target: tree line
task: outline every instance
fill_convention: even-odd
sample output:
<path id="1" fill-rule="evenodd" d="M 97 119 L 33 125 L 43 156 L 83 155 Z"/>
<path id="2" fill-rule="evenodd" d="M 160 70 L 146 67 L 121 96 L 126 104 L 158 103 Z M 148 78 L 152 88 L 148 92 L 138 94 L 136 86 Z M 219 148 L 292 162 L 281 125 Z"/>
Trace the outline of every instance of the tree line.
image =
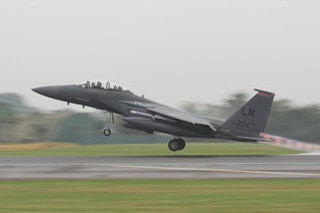
<path id="1" fill-rule="evenodd" d="M 281 100 L 274 100 L 267 125 L 266 130 L 267 133 L 298 140 L 309 142 L 320 143 L 320 104 L 315 104 L 303 106 L 298 106 L 288 99 L 283 99 Z M 226 119 L 244 104 L 248 101 L 248 95 L 240 92 L 232 95 L 227 99 L 223 101 L 221 105 L 206 104 L 202 104 L 191 102 L 183 103 L 182 108 L 187 111 L 198 114 Z"/>
<path id="2" fill-rule="evenodd" d="M 90 143 L 112 143 L 114 140 L 130 142 L 135 138 L 134 142 L 142 141 L 145 142 L 158 141 L 166 141 L 169 136 L 161 135 L 147 135 L 143 132 L 127 129 L 122 126 L 123 122 L 120 116 L 116 116 L 116 121 L 112 128 L 114 133 L 112 137 L 106 138 L 101 133 L 104 123 L 104 115 L 96 113 L 78 113 L 70 111 L 62 112 L 41 113 L 41 110 L 27 105 L 22 97 L 16 94 L 11 93 L 9 94 L 0 94 L 0 137 L 0 141 L 48 140 Z M 276 99 L 273 104 L 266 129 L 266 133 L 308 142 L 320 143 L 320 105 L 314 104 L 315 105 L 297 106 L 287 99 L 279 100 Z M 218 105 L 207 103 L 201 103 L 187 102 L 182 104 L 180 108 L 191 113 L 203 115 L 216 118 L 226 119 L 230 116 L 245 103 L 248 101 L 248 95 L 244 93 L 235 93 Z M 13 129 L 19 129 L 19 131 L 7 132 Z"/>

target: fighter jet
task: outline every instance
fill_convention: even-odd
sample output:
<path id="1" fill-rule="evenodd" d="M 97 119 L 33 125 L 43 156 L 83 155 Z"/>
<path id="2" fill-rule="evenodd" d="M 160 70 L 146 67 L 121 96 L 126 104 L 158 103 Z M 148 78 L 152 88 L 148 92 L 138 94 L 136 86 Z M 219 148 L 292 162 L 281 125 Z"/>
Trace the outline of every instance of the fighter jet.
<path id="1" fill-rule="evenodd" d="M 182 138 L 219 138 L 236 141 L 249 142 L 266 141 L 267 139 L 259 135 L 264 132 L 274 97 L 274 93 L 257 89 L 255 89 L 256 93 L 253 98 L 246 103 L 228 119 L 224 121 L 217 119 L 209 118 L 181 111 L 171 107 L 158 103 L 137 95 L 122 87 L 108 81 L 95 80 L 73 85 L 49 86 L 34 88 L 32 90 L 42 95 L 68 103 L 72 103 L 95 108 L 102 111 L 106 117 L 105 127 L 102 133 L 106 136 L 111 135 L 110 125 L 114 120 L 114 113 L 122 115 L 124 121 L 124 127 L 142 131 L 151 134 L 155 132 L 165 133 L 173 136 L 173 139 L 169 141 L 168 146 L 171 151 L 184 150 L 186 141 Z"/>

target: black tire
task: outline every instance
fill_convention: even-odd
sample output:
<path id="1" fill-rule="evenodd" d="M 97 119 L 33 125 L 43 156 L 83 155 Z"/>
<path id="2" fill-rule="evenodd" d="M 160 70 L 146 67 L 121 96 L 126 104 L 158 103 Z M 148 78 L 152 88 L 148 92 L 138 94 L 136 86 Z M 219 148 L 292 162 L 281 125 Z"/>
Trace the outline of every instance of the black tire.
<path id="1" fill-rule="evenodd" d="M 183 150 L 185 147 L 185 141 L 181 138 L 178 139 L 179 143 L 179 150 Z"/>
<path id="2" fill-rule="evenodd" d="M 168 144 L 168 148 L 172 151 L 174 152 L 179 150 L 180 145 L 178 144 L 180 144 L 178 140 L 174 139 L 175 140 L 171 140 Z"/>
<path id="3" fill-rule="evenodd" d="M 110 136 L 111 134 L 111 130 L 109 129 L 104 129 L 103 134 L 106 136 Z"/>

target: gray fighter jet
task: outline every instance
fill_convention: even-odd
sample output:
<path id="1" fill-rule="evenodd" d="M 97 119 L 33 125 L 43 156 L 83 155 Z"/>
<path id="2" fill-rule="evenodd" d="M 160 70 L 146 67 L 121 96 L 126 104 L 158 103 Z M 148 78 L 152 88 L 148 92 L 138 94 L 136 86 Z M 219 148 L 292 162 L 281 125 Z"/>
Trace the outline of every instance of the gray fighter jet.
<path id="1" fill-rule="evenodd" d="M 274 93 L 256 89 L 257 92 L 255 96 L 245 104 L 226 121 L 199 116 L 178 110 L 133 94 L 132 92 L 107 81 L 101 81 L 87 81 L 81 84 L 75 85 L 49 86 L 34 88 L 33 91 L 51 98 L 67 102 L 68 104 L 72 103 L 95 108 L 103 111 L 106 118 L 106 124 L 103 132 L 106 137 L 111 134 L 110 126 L 112 122 L 114 113 L 122 115 L 125 122 L 124 127 L 143 131 L 150 134 L 154 132 L 160 132 L 169 134 L 175 136 L 168 144 L 170 151 L 176 151 L 184 149 L 185 145 L 185 141 L 182 137 L 207 138 L 219 138 L 237 141 L 248 141 L 252 142 L 268 140 L 259 135 L 264 132 L 267 121 L 274 97 Z"/>

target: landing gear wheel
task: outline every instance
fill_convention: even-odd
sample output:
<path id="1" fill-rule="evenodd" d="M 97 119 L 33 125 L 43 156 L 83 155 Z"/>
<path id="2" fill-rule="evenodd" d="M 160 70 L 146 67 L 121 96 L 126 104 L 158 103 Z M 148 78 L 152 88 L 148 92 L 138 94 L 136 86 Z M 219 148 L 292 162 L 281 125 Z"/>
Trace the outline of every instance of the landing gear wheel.
<path id="1" fill-rule="evenodd" d="M 181 138 L 178 139 L 179 145 L 179 150 L 183 150 L 185 147 L 185 141 Z"/>
<path id="2" fill-rule="evenodd" d="M 172 151 L 174 152 L 179 150 L 179 141 L 175 139 L 171 140 L 168 144 L 168 148 Z"/>
<path id="3" fill-rule="evenodd" d="M 104 112 L 105 118 L 105 125 L 103 133 L 106 136 L 110 136 L 111 134 L 110 125 L 112 120 L 113 125 L 114 123 L 114 116 L 112 112 L 109 112 L 105 110 L 102 110 L 103 114 Z"/>
<path id="4" fill-rule="evenodd" d="M 110 136 L 111 134 L 111 130 L 109 129 L 104 129 L 103 134 L 106 136 Z"/>

